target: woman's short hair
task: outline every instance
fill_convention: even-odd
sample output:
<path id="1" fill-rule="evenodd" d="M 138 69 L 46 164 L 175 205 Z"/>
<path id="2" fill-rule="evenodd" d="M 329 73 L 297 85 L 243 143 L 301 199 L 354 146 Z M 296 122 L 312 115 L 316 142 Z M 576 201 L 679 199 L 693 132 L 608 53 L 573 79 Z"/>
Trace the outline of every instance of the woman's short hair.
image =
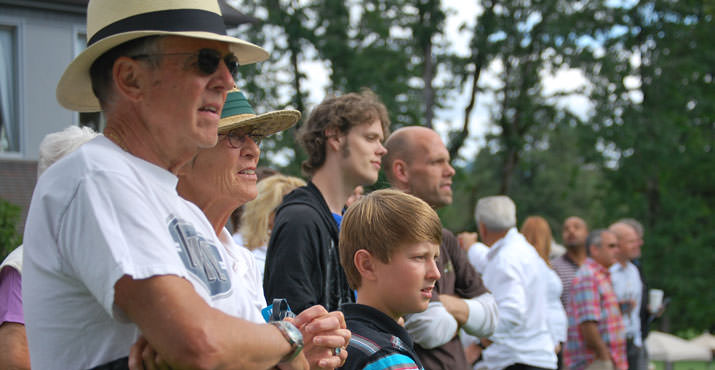
<path id="1" fill-rule="evenodd" d="M 353 289 L 359 288 L 361 284 L 361 276 L 354 264 L 354 255 L 359 249 L 364 249 L 384 263 L 388 263 L 394 251 L 408 244 L 423 242 L 430 242 L 439 245 L 442 240 L 442 228 L 440 220 L 435 211 L 424 201 L 414 196 L 392 189 L 382 189 L 368 194 L 349 207 L 342 220 L 339 241 L 340 260 L 347 277 L 348 282 Z"/>
<path id="2" fill-rule="evenodd" d="M 549 256 L 551 250 L 552 234 L 549 224 L 543 217 L 537 216 L 531 216 L 526 218 L 521 227 L 521 233 L 526 239 L 536 250 L 542 259 L 545 261 L 547 265 L 551 266 Z"/>
<path id="3" fill-rule="evenodd" d="M 270 236 L 269 221 L 270 216 L 278 205 L 282 202 L 283 196 L 298 187 L 306 185 L 305 181 L 296 177 L 282 175 L 278 174 L 265 178 L 257 183 L 257 196 L 254 200 L 247 202 L 244 206 L 241 218 L 239 231 L 243 239 L 245 248 L 252 250 L 267 244 L 268 240 Z"/>
<path id="4" fill-rule="evenodd" d="M 85 143 L 93 139 L 100 134 L 96 132 L 90 127 L 80 127 L 72 125 L 61 131 L 49 134 L 44 137 L 39 146 L 38 177 L 51 165 L 61 158 L 75 150 Z"/>
<path id="5" fill-rule="evenodd" d="M 381 122 L 383 133 L 386 138 L 389 134 L 390 122 L 386 107 L 372 91 L 367 88 L 358 93 L 350 93 L 337 97 L 331 97 L 326 99 L 313 109 L 308 119 L 299 129 L 297 135 L 297 140 L 307 153 L 308 157 L 302 164 L 302 169 L 305 175 L 311 176 L 324 164 L 326 157 L 326 146 L 327 136 L 326 131 L 336 131 L 346 135 L 354 126 L 370 123 L 376 119 Z"/>

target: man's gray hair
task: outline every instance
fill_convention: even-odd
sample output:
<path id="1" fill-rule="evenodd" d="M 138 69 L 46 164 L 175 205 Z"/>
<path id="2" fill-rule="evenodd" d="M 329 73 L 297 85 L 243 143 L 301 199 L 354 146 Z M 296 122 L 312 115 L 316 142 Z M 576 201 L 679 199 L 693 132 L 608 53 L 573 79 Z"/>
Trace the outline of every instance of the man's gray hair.
<path id="1" fill-rule="evenodd" d="M 625 218 L 615 222 L 618 223 L 622 223 L 631 226 L 641 238 L 644 236 L 644 229 L 641 223 L 635 219 L 633 218 Z"/>
<path id="2" fill-rule="evenodd" d="M 516 226 L 516 207 L 514 203 L 508 196 L 500 195 L 481 198 L 477 203 L 475 214 L 476 223 L 482 223 L 488 230 L 495 231 L 504 231 Z"/>
<path id="3" fill-rule="evenodd" d="M 590 250 L 590 246 L 594 245 L 599 248 L 603 247 L 602 246 L 602 234 L 609 231 L 606 229 L 597 229 L 590 232 L 587 237 L 586 242 L 586 248 L 587 256 L 591 256 Z"/>
<path id="4" fill-rule="evenodd" d="M 78 148 L 83 144 L 100 135 L 89 127 L 69 126 L 64 130 L 46 135 L 40 144 L 39 148 L 38 177 L 51 165 L 66 155 L 72 152 Z"/>

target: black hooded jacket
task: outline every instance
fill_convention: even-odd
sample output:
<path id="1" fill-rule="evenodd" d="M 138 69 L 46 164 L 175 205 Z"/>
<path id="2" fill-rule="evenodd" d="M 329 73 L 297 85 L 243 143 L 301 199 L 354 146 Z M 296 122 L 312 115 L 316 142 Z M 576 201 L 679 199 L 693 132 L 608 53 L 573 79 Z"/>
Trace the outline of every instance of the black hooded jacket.
<path id="1" fill-rule="evenodd" d="M 322 305 L 329 311 L 337 310 L 344 303 L 354 303 L 354 293 L 350 288 L 339 260 L 338 241 L 339 229 L 327 204 L 318 188 L 310 181 L 306 186 L 299 187 L 284 197 L 283 201 L 276 211 L 274 225 L 268 247 L 264 277 L 264 293 L 269 304 L 276 298 L 286 298 L 291 308 L 296 314 L 316 304 Z"/>

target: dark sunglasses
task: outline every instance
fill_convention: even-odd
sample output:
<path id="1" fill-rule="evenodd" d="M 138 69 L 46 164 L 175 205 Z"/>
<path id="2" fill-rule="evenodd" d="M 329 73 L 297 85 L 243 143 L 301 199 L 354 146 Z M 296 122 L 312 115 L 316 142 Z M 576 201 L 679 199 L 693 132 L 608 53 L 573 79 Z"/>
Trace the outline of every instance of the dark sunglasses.
<path id="1" fill-rule="evenodd" d="M 235 81 L 237 78 L 239 64 L 236 56 L 232 52 L 222 56 L 220 52 L 214 49 L 204 48 L 192 53 L 187 52 L 183 53 L 164 53 L 144 54 L 140 54 L 129 57 L 135 59 L 139 59 L 150 58 L 156 56 L 181 55 L 192 55 L 197 57 L 197 62 L 196 64 L 200 72 L 206 75 L 211 75 L 217 71 L 220 61 L 223 60 Z"/>
<path id="2" fill-rule="evenodd" d="M 229 144 L 232 148 L 236 149 L 242 147 L 246 142 L 246 138 L 250 137 L 255 144 L 259 146 L 264 136 L 262 135 L 253 133 L 250 128 L 238 128 L 223 134 L 219 134 L 219 136 L 225 136 L 228 138 Z"/>

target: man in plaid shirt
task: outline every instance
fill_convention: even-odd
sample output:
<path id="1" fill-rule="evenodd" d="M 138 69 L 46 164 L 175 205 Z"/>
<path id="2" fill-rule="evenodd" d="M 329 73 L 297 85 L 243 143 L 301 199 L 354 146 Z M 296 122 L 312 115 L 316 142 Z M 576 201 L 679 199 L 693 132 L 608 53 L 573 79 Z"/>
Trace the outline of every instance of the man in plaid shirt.
<path id="1" fill-rule="evenodd" d="M 578 370 L 627 370 L 628 366 L 625 349 L 625 330 L 618 304 L 612 285 L 608 268 L 616 262 L 617 240 L 615 234 L 602 229 L 591 232 L 587 239 L 587 251 L 589 256 L 574 277 L 567 312 L 569 320 L 568 336 L 564 354 L 564 364 L 567 369 Z"/>

